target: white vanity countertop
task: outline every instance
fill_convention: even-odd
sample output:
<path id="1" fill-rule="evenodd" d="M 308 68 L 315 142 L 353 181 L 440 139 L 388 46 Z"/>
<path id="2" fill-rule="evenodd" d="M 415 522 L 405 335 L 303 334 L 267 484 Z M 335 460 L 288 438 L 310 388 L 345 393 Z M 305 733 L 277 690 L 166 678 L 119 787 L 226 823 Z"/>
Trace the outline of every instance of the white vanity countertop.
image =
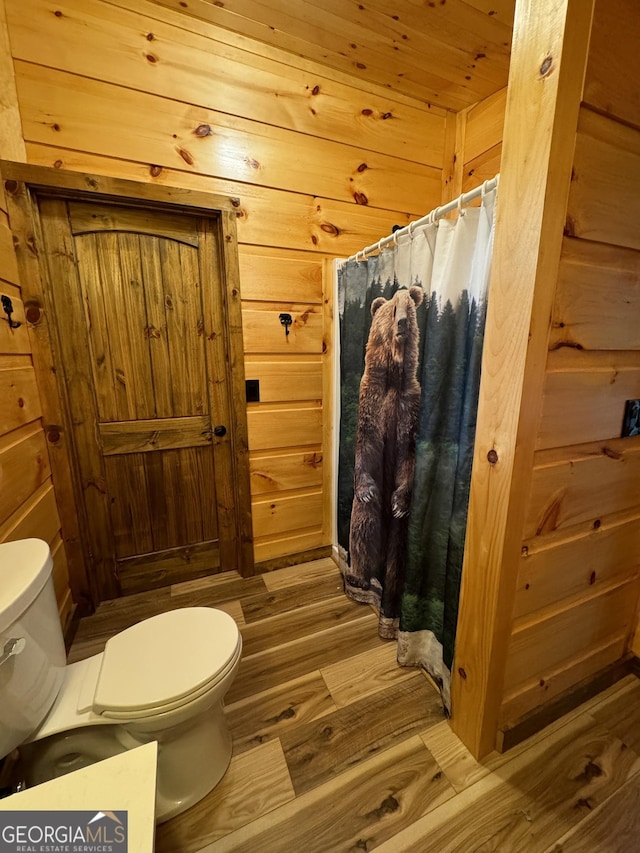
<path id="1" fill-rule="evenodd" d="M 74 810 L 117 811 L 124 810 L 128 812 L 128 853 L 153 853 L 154 847 L 157 743 L 152 742 L 20 792 L 0 800 L 0 810 Z"/>

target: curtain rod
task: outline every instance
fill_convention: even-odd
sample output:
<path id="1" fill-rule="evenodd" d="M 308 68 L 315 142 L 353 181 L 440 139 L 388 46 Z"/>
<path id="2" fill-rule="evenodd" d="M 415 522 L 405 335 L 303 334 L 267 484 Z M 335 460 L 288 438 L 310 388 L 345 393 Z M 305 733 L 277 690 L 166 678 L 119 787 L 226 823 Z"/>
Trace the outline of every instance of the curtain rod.
<path id="1" fill-rule="evenodd" d="M 467 205 L 475 199 L 496 188 L 499 183 L 499 173 L 494 178 L 487 180 L 483 184 L 460 196 L 456 199 L 442 206 L 436 208 L 426 215 L 417 220 L 411 222 L 406 226 L 396 231 L 392 234 L 365 248 L 347 258 L 347 262 L 352 261 L 364 260 L 367 255 L 380 250 L 391 243 L 396 243 L 399 238 L 407 235 L 412 238 L 415 229 L 432 223 L 458 208 L 459 212 L 463 206 Z"/>

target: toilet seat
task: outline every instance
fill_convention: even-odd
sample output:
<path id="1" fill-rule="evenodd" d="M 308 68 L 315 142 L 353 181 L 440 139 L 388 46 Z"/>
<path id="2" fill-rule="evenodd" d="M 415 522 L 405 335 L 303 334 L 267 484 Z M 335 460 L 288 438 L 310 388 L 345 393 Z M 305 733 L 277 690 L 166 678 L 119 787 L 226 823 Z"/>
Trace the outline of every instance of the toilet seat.
<path id="1" fill-rule="evenodd" d="M 236 666 L 242 647 L 241 636 L 232 617 L 223 611 L 205 607 L 190 607 L 171 611 L 147 619 L 119 633 L 107 642 L 91 702 L 92 712 L 111 720 L 132 720 L 162 714 L 188 704 L 212 689 Z"/>

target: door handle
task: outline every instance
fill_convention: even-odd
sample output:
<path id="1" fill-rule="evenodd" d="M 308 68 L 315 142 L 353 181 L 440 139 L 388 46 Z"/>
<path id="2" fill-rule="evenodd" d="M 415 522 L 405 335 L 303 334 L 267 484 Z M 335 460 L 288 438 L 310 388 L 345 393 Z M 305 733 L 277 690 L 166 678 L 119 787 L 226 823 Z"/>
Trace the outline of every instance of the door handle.
<path id="1" fill-rule="evenodd" d="M 223 437 L 227 432 L 227 428 L 223 425 L 217 425 L 213 427 L 200 433 L 204 436 L 210 436 L 214 435 L 217 437 Z"/>

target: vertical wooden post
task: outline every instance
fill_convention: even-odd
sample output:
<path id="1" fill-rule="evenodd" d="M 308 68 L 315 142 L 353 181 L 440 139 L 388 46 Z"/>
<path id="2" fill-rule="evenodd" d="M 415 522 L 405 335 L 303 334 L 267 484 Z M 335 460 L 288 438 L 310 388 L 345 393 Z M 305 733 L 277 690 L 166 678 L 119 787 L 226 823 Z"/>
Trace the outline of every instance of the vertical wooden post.
<path id="1" fill-rule="evenodd" d="M 455 199 L 462 193 L 465 134 L 467 111 L 466 109 L 456 113 L 447 111 L 445 123 L 444 154 L 443 160 L 442 179 L 441 204 L 443 205 Z"/>
<path id="2" fill-rule="evenodd" d="M 492 273 L 483 360 L 479 408 L 455 659 L 452 676 L 453 730 L 477 758 L 494 749 L 502 690 L 525 508 L 531 474 L 535 439 L 539 420 L 550 321 L 563 234 L 576 133 L 592 19 L 593 0 L 518 0 L 516 7 Z"/>
<path id="3" fill-rule="evenodd" d="M 236 508 L 237 513 L 238 557 L 239 565 L 243 578 L 255 575 L 251 507 L 251 490 L 249 468 L 248 425 L 247 427 L 241 304 L 237 235 L 237 216 L 235 210 L 225 210 L 221 212 L 222 228 L 222 255 L 224 280 L 222 287 L 228 327 L 228 382 L 231 410 L 234 416 L 233 449 L 235 460 L 235 482 L 233 486 L 237 497 Z"/>
<path id="4" fill-rule="evenodd" d="M 322 545 L 337 543 L 337 530 L 334 537 L 333 523 L 337 516 L 334 495 L 335 483 L 337 479 L 337 462 L 334 469 L 334 443 L 339 439 L 334 434 L 334 419 L 336 415 L 334 405 L 336 389 L 334 381 L 334 361 L 337 357 L 336 346 L 334 339 L 334 261 L 325 257 L 322 266 L 323 334 L 322 357 L 322 408 L 323 428 L 322 441 L 323 453 L 322 472 L 323 518 Z"/>

